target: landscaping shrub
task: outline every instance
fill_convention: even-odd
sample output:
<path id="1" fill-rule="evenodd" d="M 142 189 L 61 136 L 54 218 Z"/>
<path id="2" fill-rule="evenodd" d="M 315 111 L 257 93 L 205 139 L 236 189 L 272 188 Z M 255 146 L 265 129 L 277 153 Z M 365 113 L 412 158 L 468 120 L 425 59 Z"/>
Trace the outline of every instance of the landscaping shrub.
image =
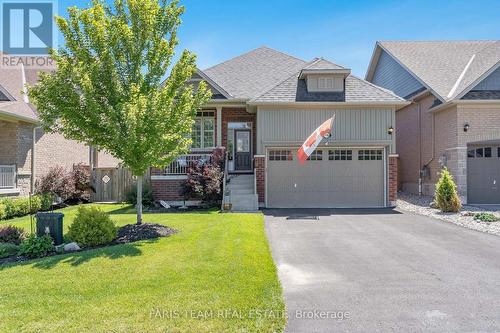
<path id="1" fill-rule="evenodd" d="M 46 255 L 54 250 L 53 240 L 49 235 L 45 235 L 41 237 L 38 237 L 32 234 L 21 243 L 18 254 L 21 256 L 25 256 L 31 258 L 35 258 L 42 257 Z"/>
<path id="2" fill-rule="evenodd" d="M 38 180 L 36 186 L 36 192 L 39 194 L 52 193 L 60 197 L 64 201 L 69 199 L 73 197 L 75 190 L 75 184 L 72 175 L 68 172 L 61 166 L 55 166 L 50 169 L 47 173 Z"/>
<path id="3" fill-rule="evenodd" d="M 5 226 L 0 226 L 0 243 L 10 243 L 18 245 L 25 239 L 25 234 L 23 229 L 22 228 L 11 225 L 3 225 Z"/>
<path id="4" fill-rule="evenodd" d="M 154 200 L 152 189 L 150 184 L 148 183 L 143 183 L 142 188 L 142 204 L 147 207 L 151 206 Z M 131 189 L 126 195 L 126 201 L 129 203 L 136 205 L 137 203 L 137 186 L 135 183 L 131 188 Z"/>
<path id="5" fill-rule="evenodd" d="M 89 202 L 91 195 L 91 185 L 90 187 L 91 179 L 91 175 L 90 168 L 82 163 L 74 165 L 72 171 L 70 172 L 70 176 L 74 185 L 74 191 L 71 197 L 72 200 L 79 202 Z"/>
<path id="6" fill-rule="evenodd" d="M 485 222 L 495 222 L 500 220 L 500 218 L 491 213 L 477 213 L 473 216 L 475 220 L 479 220 Z"/>
<path id="7" fill-rule="evenodd" d="M 223 148 L 219 148 L 214 151 L 210 163 L 197 163 L 192 167 L 188 169 L 187 178 L 183 186 L 184 195 L 188 198 L 198 199 L 210 203 L 215 203 L 221 200 L 222 196 L 222 190 L 224 171 L 224 158 L 225 154 Z"/>
<path id="8" fill-rule="evenodd" d="M 83 247 L 94 246 L 110 243 L 117 235 L 117 229 L 114 222 L 107 213 L 96 207 L 92 207 L 88 208 L 81 206 L 78 210 L 77 214 L 73 222 L 69 228 L 68 237 Z"/>
<path id="9" fill-rule="evenodd" d="M 0 220 L 6 219 L 7 217 L 6 205 L 2 202 L 4 201 L 0 201 Z"/>
<path id="10" fill-rule="evenodd" d="M 441 172 L 440 178 L 436 184 L 435 197 L 435 202 L 437 207 L 443 212 L 456 212 L 460 211 L 461 207 L 461 203 L 456 190 L 456 185 L 454 181 L 452 176 L 445 167 Z"/>
<path id="11" fill-rule="evenodd" d="M 0 243 L 0 259 L 3 258 L 12 256 L 16 255 L 19 251 L 19 246 L 15 244 L 9 243 Z"/>
<path id="12" fill-rule="evenodd" d="M 42 194 L 29 197 L 11 198 L 7 198 L 0 200 L 0 220 L 5 219 L 9 219 L 15 217 L 19 217 L 24 216 L 29 214 L 33 214 L 41 210 L 50 210 L 52 203 L 52 194 Z"/>
<path id="13" fill-rule="evenodd" d="M 46 211 L 47 211 L 51 209 L 54 198 L 53 194 L 49 193 L 45 193 L 45 194 L 38 195 L 40 196 L 41 205 L 41 209 L 39 210 Z"/>

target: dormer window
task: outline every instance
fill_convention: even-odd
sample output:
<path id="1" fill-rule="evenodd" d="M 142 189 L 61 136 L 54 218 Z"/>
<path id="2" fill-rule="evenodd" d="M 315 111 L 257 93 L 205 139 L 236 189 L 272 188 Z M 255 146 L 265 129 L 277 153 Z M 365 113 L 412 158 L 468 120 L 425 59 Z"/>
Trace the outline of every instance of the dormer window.
<path id="1" fill-rule="evenodd" d="M 320 92 L 327 93 L 325 92 L 340 93 L 344 93 L 344 86 L 345 78 L 350 74 L 351 70 L 329 62 L 323 59 L 318 59 L 313 63 L 302 69 L 299 75 L 299 80 L 304 80 L 306 83 L 308 93 Z"/>

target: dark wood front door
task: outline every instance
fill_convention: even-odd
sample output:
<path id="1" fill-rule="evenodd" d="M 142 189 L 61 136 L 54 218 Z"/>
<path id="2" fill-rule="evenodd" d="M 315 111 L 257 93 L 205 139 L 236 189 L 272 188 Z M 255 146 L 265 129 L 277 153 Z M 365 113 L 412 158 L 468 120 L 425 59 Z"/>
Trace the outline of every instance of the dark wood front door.
<path id="1" fill-rule="evenodd" d="M 239 129 L 234 131 L 234 144 L 235 166 L 235 171 L 249 171 L 252 169 L 251 148 L 251 131 L 248 129 Z"/>

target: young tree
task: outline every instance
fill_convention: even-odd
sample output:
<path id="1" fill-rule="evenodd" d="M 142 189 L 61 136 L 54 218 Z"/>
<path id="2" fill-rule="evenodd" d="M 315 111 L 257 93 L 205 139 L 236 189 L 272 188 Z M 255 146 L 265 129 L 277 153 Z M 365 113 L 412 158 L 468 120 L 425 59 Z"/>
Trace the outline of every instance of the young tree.
<path id="1" fill-rule="evenodd" d="M 41 73 L 39 84 L 29 89 L 29 96 L 36 107 L 46 130 L 61 133 L 66 137 L 104 149 L 121 160 L 137 177 L 137 224 L 142 223 L 142 187 L 143 175 L 149 166 L 164 166 L 179 155 L 187 152 L 191 142 L 190 134 L 196 111 L 209 99 L 210 93 L 203 82 L 195 89 L 186 83 L 196 69 L 194 53 L 184 50 L 176 64 L 172 65 L 175 48 L 178 44 L 177 31 L 184 8 L 178 5 L 178 0 L 115 0 L 113 7 L 102 0 L 93 0 L 91 7 L 86 9 L 68 8 L 68 18 L 56 17 L 56 22 L 64 37 L 65 45 L 57 51 L 51 49 L 51 56 L 57 64 L 57 70 L 51 73 Z M 170 68 L 169 74 L 162 84 L 162 78 Z"/>
<path id="2" fill-rule="evenodd" d="M 460 211 L 461 207 L 461 202 L 456 190 L 456 185 L 453 179 L 453 177 L 445 167 L 441 172 L 440 177 L 436 185 L 435 194 L 435 202 L 437 207 L 443 212 L 456 212 Z"/>

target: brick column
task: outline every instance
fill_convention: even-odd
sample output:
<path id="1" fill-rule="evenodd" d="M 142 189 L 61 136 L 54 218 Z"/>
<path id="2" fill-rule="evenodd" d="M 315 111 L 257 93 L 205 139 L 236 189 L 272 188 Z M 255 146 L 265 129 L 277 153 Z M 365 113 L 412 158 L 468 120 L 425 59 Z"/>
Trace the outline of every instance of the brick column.
<path id="1" fill-rule="evenodd" d="M 257 184 L 257 189 L 258 199 L 259 203 L 265 203 L 265 155 L 255 155 L 254 158 L 254 164 L 256 176 Z"/>
<path id="2" fill-rule="evenodd" d="M 388 188 L 389 206 L 396 206 L 397 195 L 398 183 L 398 167 L 399 155 L 389 155 L 388 159 Z"/>

